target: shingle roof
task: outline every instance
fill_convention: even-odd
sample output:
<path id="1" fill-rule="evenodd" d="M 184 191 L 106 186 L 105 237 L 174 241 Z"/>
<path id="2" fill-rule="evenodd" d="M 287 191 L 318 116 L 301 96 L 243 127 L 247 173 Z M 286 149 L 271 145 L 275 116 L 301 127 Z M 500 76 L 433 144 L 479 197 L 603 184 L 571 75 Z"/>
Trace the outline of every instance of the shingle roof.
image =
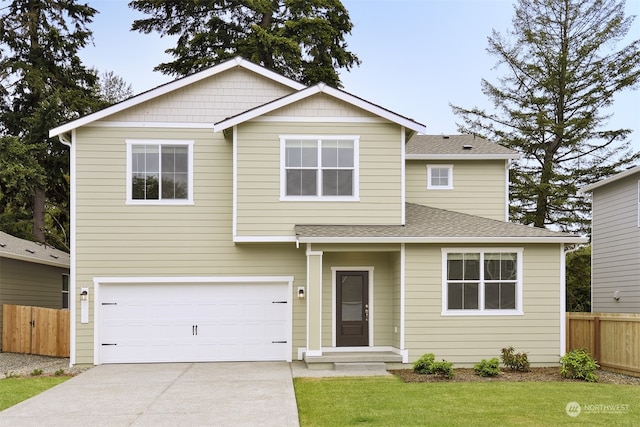
<path id="1" fill-rule="evenodd" d="M 476 243 L 522 242 L 577 243 L 585 242 L 586 238 L 563 233 L 480 217 L 411 203 L 406 203 L 406 225 L 295 225 L 295 231 L 299 241 L 303 243 L 336 242 L 388 242 L 443 243 L 447 242 Z"/>
<path id="2" fill-rule="evenodd" d="M 70 268 L 70 255 L 66 252 L 38 243 L 18 238 L 0 231 L 0 257 L 10 258 L 14 259 L 65 268 Z"/>
<path id="3" fill-rule="evenodd" d="M 509 158 L 516 159 L 521 156 L 515 151 L 473 135 L 453 135 L 449 136 L 441 135 L 416 135 L 406 144 L 406 150 L 407 158 L 434 158 L 437 156 L 476 156 L 500 158 Z"/>

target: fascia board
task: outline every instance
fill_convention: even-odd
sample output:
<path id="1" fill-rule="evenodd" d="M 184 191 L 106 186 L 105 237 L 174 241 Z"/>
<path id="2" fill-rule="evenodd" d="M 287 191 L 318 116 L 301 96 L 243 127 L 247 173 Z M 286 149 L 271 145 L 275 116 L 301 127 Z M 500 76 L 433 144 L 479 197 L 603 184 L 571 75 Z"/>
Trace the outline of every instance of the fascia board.
<path id="1" fill-rule="evenodd" d="M 237 58 L 227 61 L 191 75 L 164 84 L 135 96 L 119 103 L 83 117 L 54 128 L 49 131 L 49 137 L 53 137 L 122 111 L 163 95 L 233 68 L 239 66 L 282 84 L 298 91 L 306 87 L 302 84 L 244 59 L 237 56 Z"/>
<path id="2" fill-rule="evenodd" d="M 378 238 L 372 237 L 299 237 L 299 243 L 322 243 L 326 244 L 331 243 L 427 243 L 431 244 L 436 243 L 466 243 L 487 244 L 504 243 L 508 244 L 543 243 L 569 243 L 573 244 L 588 243 L 589 239 L 585 237 L 571 236 L 566 237 L 550 237 L 546 238 L 540 237 L 532 237 L 528 238 L 524 237 L 382 237 Z"/>
<path id="3" fill-rule="evenodd" d="M 65 269 L 69 269 L 70 265 L 67 263 L 60 262 L 53 260 L 49 261 L 44 259 L 34 258 L 26 256 L 23 256 L 11 253 L 0 253 L 0 258 L 14 259 L 15 260 L 39 264 L 61 268 Z"/>
<path id="4" fill-rule="evenodd" d="M 406 160 L 517 160 L 521 158 L 521 154 L 406 154 Z"/>
<path id="5" fill-rule="evenodd" d="M 636 166 L 623 172 L 621 172 L 608 178 L 586 186 L 578 190 L 578 195 L 583 195 L 595 189 L 637 173 L 640 173 L 640 166 Z"/>

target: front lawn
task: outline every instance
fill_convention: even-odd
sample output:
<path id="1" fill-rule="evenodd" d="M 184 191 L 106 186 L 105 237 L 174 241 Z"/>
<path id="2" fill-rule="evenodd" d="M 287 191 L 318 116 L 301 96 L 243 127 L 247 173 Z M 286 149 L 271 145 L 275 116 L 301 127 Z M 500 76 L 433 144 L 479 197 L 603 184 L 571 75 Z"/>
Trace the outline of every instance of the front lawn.
<path id="1" fill-rule="evenodd" d="M 632 385 L 620 385 L 571 382 L 553 382 L 437 383 L 403 383 L 399 378 L 295 378 L 294 382 L 301 426 L 328 426 L 366 424 L 386 426 L 416 426 L 420 425 L 473 426 L 492 425 L 533 426 L 585 425 L 596 426 L 640 426 L 640 387 Z M 571 412 L 574 417 L 567 414 L 568 404 Z M 570 405 L 573 401 L 579 405 Z"/>
<path id="2" fill-rule="evenodd" d="M 0 380 L 0 411 L 1 411 L 20 402 L 36 395 L 44 391 L 69 379 L 69 376 L 57 376 L 53 377 L 13 377 Z"/>

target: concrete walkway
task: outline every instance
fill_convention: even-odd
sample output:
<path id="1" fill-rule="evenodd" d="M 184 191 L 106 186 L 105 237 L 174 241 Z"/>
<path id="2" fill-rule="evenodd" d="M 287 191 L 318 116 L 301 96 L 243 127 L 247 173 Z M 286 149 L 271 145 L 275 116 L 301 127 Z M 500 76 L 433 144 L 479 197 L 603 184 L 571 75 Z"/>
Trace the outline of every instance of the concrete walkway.
<path id="1" fill-rule="evenodd" d="M 230 363 L 190 363 L 156 364 L 106 365 L 98 366 L 36 396 L 0 412 L 0 426 L 171 426 L 299 426 L 298 417 L 290 364 L 283 362 L 260 362 L 244 363 L 234 362 Z"/>

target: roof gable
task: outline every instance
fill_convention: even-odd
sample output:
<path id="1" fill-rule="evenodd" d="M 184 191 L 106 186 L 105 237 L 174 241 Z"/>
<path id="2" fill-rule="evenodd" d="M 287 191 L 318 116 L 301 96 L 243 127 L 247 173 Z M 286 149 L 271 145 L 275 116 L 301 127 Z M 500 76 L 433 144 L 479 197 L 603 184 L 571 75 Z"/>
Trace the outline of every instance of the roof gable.
<path id="1" fill-rule="evenodd" d="M 239 57 L 237 58 L 224 62 L 193 74 L 162 85 L 96 112 L 64 124 L 49 131 L 49 136 L 51 137 L 63 134 L 72 130 L 139 105 L 150 100 L 154 99 L 226 71 L 236 67 L 240 67 L 263 76 L 295 90 L 300 90 L 307 86 Z"/>
<path id="2" fill-rule="evenodd" d="M 591 192 L 595 189 L 600 187 L 605 186 L 611 183 L 635 174 L 640 174 L 640 166 L 636 166 L 630 168 L 625 171 L 619 173 L 610 177 L 586 186 L 578 190 L 578 194 L 583 194 Z"/>
<path id="3" fill-rule="evenodd" d="M 355 106 L 370 113 L 405 127 L 416 132 L 425 132 L 426 126 L 406 117 L 397 114 L 375 104 L 371 103 L 344 91 L 333 88 L 323 83 L 321 83 L 298 91 L 291 94 L 252 109 L 214 124 L 214 131 L 219 132 L 230 128 L 236 125 L 266 114 L 313 96 L 317 94 L 324 94 L 328 96 Z"/>

